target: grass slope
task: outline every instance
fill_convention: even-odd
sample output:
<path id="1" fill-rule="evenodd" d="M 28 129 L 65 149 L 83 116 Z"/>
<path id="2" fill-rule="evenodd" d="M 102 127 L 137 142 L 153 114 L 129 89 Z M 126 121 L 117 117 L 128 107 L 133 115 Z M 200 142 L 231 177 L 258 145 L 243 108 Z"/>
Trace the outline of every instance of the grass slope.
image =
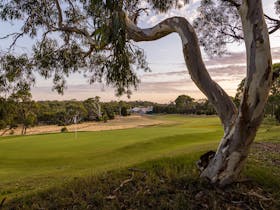
<path id="1" fill-rule="evenodd" d="M 80 177 L 86 175 L 94 175 L 106 171 L 123 167 L 164 156 L 170 156 L 197 151 L 206 150 L 211 147 L 215 148 L 222 134 L 219 120 L 215 117 L 200 118 L 171 115 L 169 116 L 159 116 L 156 118 L 163 120 L 174 121 L 169 125 L 154 126 L 141 128 L 96 132 L 79 132 L 76 140 L 74 133 L 66 133 L 42 135 L 6 137 L 0 138 L 0 199 L 4 197 L 12 198 L 16 196 L 21 196 L 36 190 L 41 190 L 54 185 L 68 181 L 76 177 Z"/>
<path id="2" fill-rule="evenodd" d="M 199 175 L 193 163 L 199 156 L 199 152 L 194 152 L 187 154 L 145 162 L 125 169 L 110 171 L 98 176 L 88 176 L 74 180 L 62 186 L 53 187 L 42 192 L 15 199 L 5 205 L 6 209 L 92 209 L 177 209 L 233 209 L 237 210 L 250 209 L 268 209 L 275 210 L 280 209 L 280 197 L 279 193 L 280 179 L 278 175 L 280 171 L 279 165 L 272 164 L 267 158 L 267 153 L 263 153 L 262 148 L 254 147 L 253 152 L 243 174 L 247 177 L 249 176 L 250 180 L 242 183 L 237 183 L 222 189 L 209 185 L 209 183 L 199 179 Z M 254 154 L 263 154 L 261 158 Z M 270 152 L 275 154 L 276 151 Z"/>
<path id="3" fill-rule="evenodd" d="M 237 184 L 221 191 L 198 179 L 198 173 L 194 164 L 201 152 L 216 147 L 222 133 L 218 119 L 214 117 L 202 118 L 178 116 L 156 116 L 159 118 L 177 122 L 172 124 L 145 128 L 100 132 L 86 132 L 78 134 L 79 138 L 75 141 L 73 133 L 64 134 L 42 135 L 25 137 L 5 138 L 0 139 L 0 164 L 1 196 L 9 198 L 3 208 L 12 209 L 183 209 L 263 209 L 279 209 L 280 170 L 279 165 L 279 138 L 280 130 L 278 126 L 266 121 L 261 128 L 257 137 L 257 141 L 261 141 L 253 149 L 243 175 L 250 177 L 251 182 L 243 184 Z M 14 146 L 18 148 L 14 152 L 8 151 Z M 8 176 L 12 172 L 17 176 Z M 133 171 L 125 167 L 133 167 Z"/>

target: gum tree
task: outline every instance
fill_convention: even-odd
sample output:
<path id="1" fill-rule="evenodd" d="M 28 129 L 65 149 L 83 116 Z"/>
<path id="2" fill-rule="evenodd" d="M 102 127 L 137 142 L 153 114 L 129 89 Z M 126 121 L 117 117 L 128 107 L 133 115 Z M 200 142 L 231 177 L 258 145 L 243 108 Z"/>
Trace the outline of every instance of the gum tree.
<path id="1" fill-rule="evenodd" d="M 180 17 L 170 17 L 150 28 L 140 28 L 137 23 L 138 17 L 148 10 L 142 7 L 144 2 L 152 10 L 158 12 L 165 12 L 172 8 L 181 6 L 182 1 L 156 0 L 129 0 L 55 0 L 49 1 L 41 0 L 37 1 L 29 0 L 8 0 L 0 2 L 0 16 L 3 21 L 17 21 L 22 23 L 21 31 L 7 35 L 1 38 L 8 38 L 12 39 L 10 48 L 14 49 L 16 43 L 21 37 L 26 36 L 39 40 L 34 46 L 31 55 L 20 55 L 28 59 L 28 64 L 33 66 L 31 73 L 22 62 L 20 68 L 7 67 L 0 69 L 3 82 L 7 71 L 22 72 L 13 76 L 13 81 L 22 80 L 19 78 L 34 79 L 33 73 L 37 72 L 47 78 L 53 78 L 54 87 L 58 92 L 62 92 L 65 85 L 65 77 L 71 73 L 81 71 L 89 78 L 90 82 L 104 82 L 115 87 L 117 94 L 131 94 L 131 87 L 136 87 L 139 82 L 135 71 L 140 68 L 145 70 L 149 70 L 142 50 L 136 46 L 134 42 L 153 41 L 176 32 L 182 40 L 182 47 L 186 65 L 193 81 L 213 105 L 223 125 L 224 134 L 216 153 L 207 166 L 202 169 L 201 176 L 208 178 L 211 182 L 222 186 L 237 180 L 247 157 L 250 148 L 263 117 L 263 112 L 271 84 L 272 76 L 272 62 L 270 50 L 269 35 L 263 12 L 261 0 L 217 0 L 218 4 L 217 8 L 226 8 L 239 23 L 239 28 L 246 46 L 247 64 L 247 76 L 242 100 L 238 109 L 229 96 L 216 82 L 212 80 L 203 61 L 199 45 L 199 41 L 194 28 L 187 19 Z M 209 7 L 214 2 L 209 0 L 203 0 L 204 6 Z M 5 87 L 12 81 L 1 83 Z M 219 43 L 223 43 L 222 36 Z M 218 45 L 212 49 L 219 48 Z"/>

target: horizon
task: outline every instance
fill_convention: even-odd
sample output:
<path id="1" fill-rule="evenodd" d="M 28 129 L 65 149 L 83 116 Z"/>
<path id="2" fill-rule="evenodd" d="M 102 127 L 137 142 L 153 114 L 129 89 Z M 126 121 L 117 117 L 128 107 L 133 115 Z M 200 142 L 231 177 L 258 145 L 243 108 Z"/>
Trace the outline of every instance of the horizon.
<path id="1" fill-rule="evenodd" d="M 184 63 L 179 64 L 175 63 L 168 66 L 163 66 L 163 71 L 153 71 L 142 74 L 140 78 L 143 81 L 139 84 L 139 88 L 137 91 L 133 91 L 131 97 L 129 98 L 125 95 L 119 97 L 115 96 L 114 89 L 110 87 L 107 87 L 103 84 L 94 84 L 90 85 L 85 82 L 75 84 L 76 80 L 74 76 L 67 81 L 69 85 L 65 91 L 64 95 L 60 95 L 52 90 L 50 84 L 46 86 L 42 84 L 32 89 L 32 93 L 33 99 L 37 101 L 48 100 L 56 100 L 60 101 L 73 99 L 80 100 L 84 100 L 91 97 L 99 96 L 101 100 L 105 102 L 114 101 L 148 101 L 156 103 L 161 103 L 165 104 L 173 101 L 180 95 L 188 95 L 197 100 L 202 99 L 206 99 L 202 92 L 198 89 L 190 78 Z M 236 52 L 220 58 L 214 58 L 205 62 L 211 76 L 230 96 L 234 97 L 238 86 L 241 81 L 246 75 L 245 52 Z M 274 64 L 280 62 L 280 47 L 276 47 L 271 49 Z M 173 71 L 167 71 L 170 67 L 175 66 L 177 69 Z"/>

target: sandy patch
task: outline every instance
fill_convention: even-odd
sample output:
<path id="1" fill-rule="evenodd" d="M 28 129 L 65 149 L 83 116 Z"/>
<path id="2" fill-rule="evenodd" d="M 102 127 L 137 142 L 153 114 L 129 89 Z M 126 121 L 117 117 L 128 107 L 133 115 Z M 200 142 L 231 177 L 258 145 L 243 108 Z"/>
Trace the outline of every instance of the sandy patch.
<path id="1" fill-rule="evenodd" d="M 109 120 L 107 123 L 101 122 L 87 122 L 74 125 L 72 125 L 66 126 L 69 132 L 70 131 L 93 131 L 110 130 L 123 129 L 139 127 L 150 126 L 162 124 L 167 124 L 171 122 L 156 119 L 153 117 L 149 116 L 131 115 L 133 116 L 121 117 L 117 117 L 113 120 Z M 49 125 L 43 125 L 27 129 L 27 135 L 35 134 L 50 133 L 56 133 L 61 132 L 61 128 L 65 126 Z M 19 127 L 14 130 L 14 134 L 12 135 L 21 135 L 21 127 Z M 4 135 L 10 135 L 8 130 Z M 0 130 L 0 135 L 3 131 L 5 130 Z"/>

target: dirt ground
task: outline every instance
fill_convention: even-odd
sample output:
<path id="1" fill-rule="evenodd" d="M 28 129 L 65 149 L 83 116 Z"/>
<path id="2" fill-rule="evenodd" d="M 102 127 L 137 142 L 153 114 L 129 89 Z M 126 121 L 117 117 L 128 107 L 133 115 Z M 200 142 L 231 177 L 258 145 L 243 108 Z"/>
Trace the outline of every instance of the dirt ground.
<path id="1" fill-rule="evenodd" d="M 114 120 L 110 120 L 105 123 L 103 122 L 86 122 L 74 125 L 70 125 L 66 126 L 69 132 L 70 131 L 93 131 L 110 130 L 123 129 L 140 127 L 157 125 L 161 124 L 165 124 L 169 123 L 166 121 L 155 119 L 154 117 L 138 115 L 130 115 L 132 116 L 122 117 L 117 116 Z M 61 128 L 65 126 L 49 125 L 40 125 L 42 126 L 37 126 L 30 128 L 27 129 L 26 135 L 36 134 L 49 133 L 54 133 L 61 132 Z M 22 129 L 19 125 L 19 127 L 13 130 L 13 135 L 20 135 L 21 133 L 21 129 Z M 11 135 L 11 134 L 10 130 L 3 135 L 6 136 Z M 0 130 L 0 134 L 4 132 L 4 130 Z"/>

